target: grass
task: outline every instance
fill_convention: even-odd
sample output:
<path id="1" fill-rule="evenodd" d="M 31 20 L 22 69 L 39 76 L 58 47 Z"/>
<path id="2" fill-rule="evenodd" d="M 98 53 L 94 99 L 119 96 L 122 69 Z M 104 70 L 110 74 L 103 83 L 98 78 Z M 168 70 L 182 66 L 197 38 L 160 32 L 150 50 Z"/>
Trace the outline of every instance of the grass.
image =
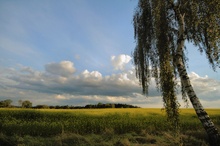
<path id="1" fill-rule="evenodd" d="M 80 109 L 68 110 L 46 109 L 35 110 L 31 109 L 0 109 L 0 145 L 37 145 L 35 146 L 43 145 L 47 146 L 49 145 L 53 146 L 78 145 L 115 145 L 119 146 L 140 145 L 203 145 L 208 145 L 208 140 L 205 132 L 193 109 L 181 109 L 180 113 L 181 127 L 179 136 L 174 136 L 172 129 L 166 119 L 165 112 L 160 109 L 144 109 Z M 207 111 L 219 130 L 220 126 L 220 109 L 208 109 Z"/>

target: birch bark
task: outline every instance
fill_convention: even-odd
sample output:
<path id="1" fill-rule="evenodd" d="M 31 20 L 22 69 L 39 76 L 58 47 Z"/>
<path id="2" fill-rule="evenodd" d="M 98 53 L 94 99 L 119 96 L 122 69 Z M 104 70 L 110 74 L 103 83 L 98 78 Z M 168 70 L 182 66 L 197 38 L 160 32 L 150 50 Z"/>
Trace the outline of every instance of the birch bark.
<path id="1" fill-rule="evenodd" d="M 209 138 L 210 145 L 213 146 L 220 146 L 220 135 L 217 129 L 207 113 L 204 109 L 197 96 L 190 82 L 189 76 L 188 76 L 185 65 L 183 59 L 183 50 L 185 41 L 185 37 L 184 30 L 185 32 L 184 18 L 184 14 L 181 14 L 179 10 L 175 9 L 174 10 L 177 16 L 179 23 L 179 31 L 177 43 L 177 48 L 175 56 L 175 63 L 177 67 L 180 78 L 183 86 L 189 98 L 198 117 L 207 133 Z"/>

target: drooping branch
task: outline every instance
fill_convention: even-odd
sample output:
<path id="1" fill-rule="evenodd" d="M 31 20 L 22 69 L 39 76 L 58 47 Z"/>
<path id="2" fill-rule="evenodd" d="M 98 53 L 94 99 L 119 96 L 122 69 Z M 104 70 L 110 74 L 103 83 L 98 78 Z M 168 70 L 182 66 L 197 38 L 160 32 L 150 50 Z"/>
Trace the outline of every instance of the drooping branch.
<path id="1" fill-rule="evenodd" d="M 136 72 L 143 89 L 144 93 L 148 93 L 148 88 L 151 78 L 155 78 L 158 88 L 162 94 L 165 108 L 167 112 L 168 118 L 172 119 L 172 116 L 176 124 L 175 117 L 178 121 L 178 103 L 176 99 L 176 89 L 177 85 L 175 79 L 179 74 L 182 87 L 182 95 L 185 96 L 187 94 L 200 120 L 207 132 L 211 140 L 216 144 L 219 135 L 214 125 L 203 108 L 196 95 L 192 87 L 186 68 L 187 59 L 185 53 L 185 48 L 184 44 L 186 39 L 190 42 L 192 42 L 199 47 L 200 52 L 205 51 L 210 63 L 216 65 L 219 61 L 219 47 L 220 41 L 219 37 L 220 31 L 220 24 L 215 22 L 220 19 L 220 2 L 217 0 L 210 1 L 206 0 L 194 0 L 190 1 L 184 0 L 167 0 L 163 1 L 151 0 L 140 0 L 134 16 L 134 22 L 136 45 L 137 43 L 134 53 L 134 63 L 136 68 Z M 210 26 L 218 29 L 214 31 L 217 33 L 212 35 Z M 214 10 L 216 14 L 211 13 L 211 7 L 215 7 Z M 211 16 L 210 23 L 206 16 Z M 216 7 L 212 4 L 219 4 Z"/>
<path id="2" fill-rule="evenodd" d="M 177 43 L 176 58 L 176 65 L 178 70 L 182 85 L 183 85 L 185 91 L 186 91 L 189 98 L 195 110 L 198 117 L 203 125 L 204 128 L 207 132 L 210 139 L 210 143 L 211 145 L 215 145 L 218 143 L 219 143 L 220 134 L 219 134 L 217 129 L 214 125 L 210 118 L 204 109 L 197 96 L 190 82 L 190 80 L 185 67 L 183 59 L 183 52 L 185 37 L 185 20 L 184 18 L 185 14 L 181 14 L 179 10 L 180 9 L 174 9 L 175 12 L 177 16 L 179 24 L 179 31 Z"/>
<path id="3" fill-rule="evenodd" d="M 134 16 L 134 23 L 135 37 L 137 44 L 134 53 L 134 61 L 136 69 L 137 76 L 142 86 L 144 93 L 148 94 L 148 88 L 151 77 L 155 78 L 158 90 L 162 93 L 164 104 L 167 114 L 168 118 L 173 124 L 177 129 L 179 120 L 178 117 L 179 113 L 178 111 L 179 105 L 177 101 L 176 92 L 175 68 L 173 66 L 173 61 L 172 52 L 175 52 L 172 46 L 173 39 L 172 34 L 169 34 L 169 29 L 170 31 L 168 20 L 167 21 L 168 14 L 166 11 L 168 6 L 166 1 L 164 4 L 159 1 L 144 0 L 140 0 Z"/>

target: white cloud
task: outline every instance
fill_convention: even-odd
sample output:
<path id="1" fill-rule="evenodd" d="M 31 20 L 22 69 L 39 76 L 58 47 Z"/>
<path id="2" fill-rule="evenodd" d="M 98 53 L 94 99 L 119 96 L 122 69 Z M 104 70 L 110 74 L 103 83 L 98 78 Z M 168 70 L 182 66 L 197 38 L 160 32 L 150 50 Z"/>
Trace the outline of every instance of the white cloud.
<path id="1" fill-rule="evenodd" d="M 63 95 L 56 95 L 55 98 L 59 100 L 62 100 L 69 99 Z"/>
<path id="2" fill-rule="evenodd" d="M 134 77 L 133 71 L 129 71 L 121 73 L 104 76 L 98 71 L 93 71 L 89 72 L 87 69 L 78 75 L 74 74 L 71 76 L 66 76 L 70 73 L 68 69 L 71 69 L 71 65 L 67 66 L 61 66 L 64 64 L 62 63 L 55 63 L 47 65 L 46 72 L 40 72 L 28 67 L 22 67 L 22 69 L 14 70 L 13 73 L 7 76 L 0 75 L 0 78 L 5 79 L 0 81 L 0 83 L 4 82 L 4 88 L 17 89 L 21 92 L 32 91 L 41 93 L 45 94 L 49 94 L 52 96 L 56 95 L 56 99 L 66 99 L 62 96 L 68 97 L 66 95 L 82 96 L 95 97 L 95 96 L 99 97 L 103 97 L 107 101 L 111 101 L 106 97 L 111 97 L 111 99 L 117 100 L 124 98 L 133 97 L 133 92 L 141 92 L 141 88 L 139 87 L 138 80 Z M 64 76 L 59 72 L 60 68 L 67 72 L 68 74 Z M 54 76 L 55 73 L 60 76 Z M 50 71 L 50 74 L 46 73 Z"/>
<path id="3" fill-rule="evenodd" d="M 100 72 L 96 71 L 88 72 L 90 71 L 86 70 L 82 72 L 83 79 L 84 78 L 89 79 L 87 78 L 100 80 L 102 79 L 102 74 Z"/>
<path id="4" fill-rule="evenodd" d="M 141 94 L 141 88 L 138 80 L 135 76 L 134 70 L 130 70 L 122 72 L 116 73 L 118 74 L 103 75 L 98 71 L 90 71 L 86 70 L 77 75 L 78 74 L 73 74 L 73 63 L 64 61 L 64 63 L 54 63 L 49 70 L 55 71 L 61 68 L 67 72 L 65 76 L 61 76 L 61 72 L 55 75 L 47 72 L 40 72 L 28 67 L 21 67 L 21 69 L 5 69 L 0 76 L 0 94 L 1 92 L 0 99 L 8 98 L 14 100 L 25 99 L 30 99 L 34 104 L 63 105 L 85 105 L 85 104 L 101 102 L 106 103 L 112 102 L 119 103 L 123 103 L 136 105 L 144 107 L 163 107 L 162 98 L 155 88 L 153 80 L 149 90 L 149 94 L 147 97 Z M 220 82 L 216 80 L 209 78 L 208 76 L 202 77 L 192 71 L 189 75 L 194 88 L 198 96 L 205 107 L 219 107 L 217 103 L 219 102 L 220 88 Z M 61 66 L 66 63 L 69 65 Z M 179 102 L 182 104 L 182 101 Z"/>
<path id="5" fill-rule="evenodd" d="M 131 59 L 132 58 L 128 55 L 122 54 L 118 56 L 112 56 L 111 59 L 112 64 L 115 70 L 124 70 L 125 69 L 125 65 L 129 63 Z"/>
<path id="6" fill-rule="evenodd" d="M 203 100 L 207 101 L 211 101 L 219 99 L 220 91 L 220 81 L 209 78 L 207 75 L 203 77 L 200 76 L 194 72 L 193 72 L 189 74 L 190 79 L 194 89 L 198 97 Z"/>
<path id="7" fill-rule="evenodd" d="M 46 65 L 45 66 L 46 71 L 50 73 L 55 75 L 59 75 L 65 77 L 67 77 L 71 75 L 75 72 L 75 68 L 73 63 L 69 61 L 62 61 L 59 63 L 50 63 Z"/>

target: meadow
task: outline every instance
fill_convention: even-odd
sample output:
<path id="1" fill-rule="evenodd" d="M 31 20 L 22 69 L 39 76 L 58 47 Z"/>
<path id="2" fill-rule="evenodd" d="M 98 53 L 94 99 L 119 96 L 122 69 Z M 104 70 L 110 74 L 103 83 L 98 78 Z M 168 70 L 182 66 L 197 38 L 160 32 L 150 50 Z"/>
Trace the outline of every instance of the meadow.
<path id="1" fill-rule="evenodd" d="M 0 111 L 0 145 L 11 145 L 24 146 L 28 145 L 35 146 L 50 146 L 85 145 L 85 146 L 89 145 L 112 146 L 110 145 L 124 146 L 135 145 L 133 146 L 146 145 L 208 145 L 208 140 L 205 132 L 193 109 L 180 109 L 180 119 L 181 123 L 180 129 L 180 133 L 176 135 L 166 118 L 165 111 L 160 109 L 149 109 L 145 108 L 129 109 L 77 109 L 71 110 L 49 109 L 17 109 L 7 108 L 9 109 L 2 108 Z M 207 111 L 210 116 L 217 127 L 220 129 L 220 109 L 208 109 Z"/>

